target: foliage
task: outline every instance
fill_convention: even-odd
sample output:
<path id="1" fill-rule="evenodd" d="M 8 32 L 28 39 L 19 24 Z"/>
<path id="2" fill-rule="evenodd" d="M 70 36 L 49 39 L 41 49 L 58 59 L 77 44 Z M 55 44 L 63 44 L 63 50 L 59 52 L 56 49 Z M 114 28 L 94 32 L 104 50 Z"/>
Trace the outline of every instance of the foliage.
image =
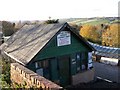
<path id="1" fill-rule="evenodd" d="M 101 44 L 102 42 L 102 45 L 116 47 L 120 47 L 120 41 L 117 40 L 119 40 L 120 32 L 120 24 L 118 23 L 112 23 L 114 24 L 106 25 L 103 24 L 95 26 L 87 24 L 83 25 L 83 26 L 80 31 L 80 35 L 81 35 L 88 40 L 95 43 Z"/>
<path id="2" fill-rule="evenodd" d="M 5 36 L 9 36 L 13 34 L 14 32 L 15 23 L 13 23 L 6 21 L 2 21 L 2 31 L 4 35 Z"/>
<path id="3" fill-rule="evenodd" d="M 4 60 L 1 60 L 0 58 L 0 66 L 2 66 L 2 74 L 0 76 L 1 81 L 0 79 L 1 83 L 1 87 L 3 88 L 7 88 L 7 90 L 9 90 L 11 85 L 9 84 L 11 84 L 10 75 L 10 65 L 8 61 Z"/>
<path id="4" fill-rule="evenodd" d="M 14 83 L 13 87 L 10 79 L 10 61 L 9 61 L 4 58 L 3 57 L 1 61 L 0 59 L 0 64 L 2 67 L 2 74 L 0 76 L 1 81 L 0 79 L 1 83 L 1 87 L 4 88 L 2 89 L 7 88 L 7 90 L 11 89 L 11 87 L 17 88 L 26 88 L 26 86 L 27 84 L 25 80 L 24 83 L 19 85 L 20 84 Z M 14 87 L 14 86 L 15 86 L 16 87 Z"/>
<path id="5" fill-rule="evenodd" d="M 97 25 L 109 23 L 111 22 L 107 19 L 98 19 L 100 20 L 96 20 L 84 23 L 85 24 L 86 24 L 89 25 L 87 24 L 92 25 Z"/>
<path id="6" fill-rule="evenodd" d="M 120 47 L 120 42 L 117 40 L 119 40 L 120 30 L 120 24 L 111 24 L 107 29 L 107 30 L 103 32 L 102 39 L 102 45 L 111 46 L 116 47 Z"/>
<path id="7" fill-rule="evenodd" d="M 23 84 L 19 84 L 14 82 L 14 85 L 12 85 L 16 88 L 22 88 L 23 89 L 24 88 L 25 89 L 27 85 L 27 82 L 26 84 L 25 80 Z"/>
<path id="8" fill-rule="evenodd" d="M 87 25 L 83 25 L 80 31 L 80 35 L 82 36 L 88 40 L 94 42 L 96 42 L 100 43 L 101 41 L 101 26 L 96 26 L 85 24 Z"/>
<path id="9" fill-rule="evenodd" d="M 59 21 L 59 19 L 55 20 L 48 20 L 44 22 L 48 24 L 58 23 Z"/>
<path id="10" fill-rule="evenodd" d="M 11 86 L 8 84 L 6 83 L 6 81 L 1 81 L 1 86 L 0 86 L 2 88 L 2 90 L 4 90 L 4 89 L 6 90 L 7 89 L 7 90 L 10 90 L 10 88 Z M 6 89 L 5 88 L 6 88 Z"/>
<path id="11" fill-rule="evenodd" d="M 76 33 L 80 33 L 79 32 L 82 27 L 81 25 L 78 25 L 74 23 L 69 23 L 70 27 L 71 25 L 73 29 L 74 28 Z"/>

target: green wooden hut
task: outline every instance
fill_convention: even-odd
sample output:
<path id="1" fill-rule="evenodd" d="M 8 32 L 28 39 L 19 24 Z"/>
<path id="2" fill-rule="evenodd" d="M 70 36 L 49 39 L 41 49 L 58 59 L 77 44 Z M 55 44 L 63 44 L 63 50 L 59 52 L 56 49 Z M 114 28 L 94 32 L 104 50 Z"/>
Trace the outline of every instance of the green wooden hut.
<path id="1" fill-rule="evenodd" d="M 12 60 L 19 63 L 32 70 L 38 74 L 62 86 L 66 86 L 70 85 L 75 84 L 80 81 L 79 76 L 80 78 L 81 73 L 85 73 L 86 74 L 88 79 L 89 79 L 90 75 L 91 72 L 87 74 L 84 72 L 86 72 L 92 70 L 92 51 L 94 50 L 88 42 L 82 37 L 78 34 L 74 32 L 75 30 L 67 23 L 57 23 L 55 24 L 47 24 L 31 25 L 27 25 L 23 26 L 20 30 L 13 35 L 11 37 L 8 41 L 3 44 L 1 48 L 5 55 L 9 56 Z M 94 78 L 94 75 L 92 75 L 92 78 Z M 84 79 L 84 78 L 85 77 L 81 78 Z M 85 76 L 84 74 L 82 75 Z"/>

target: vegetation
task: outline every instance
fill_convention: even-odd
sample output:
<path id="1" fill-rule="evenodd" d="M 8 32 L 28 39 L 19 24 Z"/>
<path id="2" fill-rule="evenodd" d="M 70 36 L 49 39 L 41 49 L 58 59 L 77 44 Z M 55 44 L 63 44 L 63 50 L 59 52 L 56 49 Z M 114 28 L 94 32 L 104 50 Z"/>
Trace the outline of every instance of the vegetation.
<path id="1" fill-rule="evenodd" d="M 26 84 L 25 80 L 23 84 L 22 84 L 15 83 L 11 86 L 18 89 L 20 88 L 23 89 L 27 88 L 26 85 L 27 87 L 27 82 Z"/>
<path id="2" fill-rule="evenodd" d="M 10 77 L 10 62 L 4 59 L 2 59 L 4 60 L 0 59 L 0 66 L 2 66 L 2 69 L 0 77 L 1 83 L 1 87 L 3 88 L 7 88 L 8 90 L 11 86 L 10 87 L 11 82 Z"/>
<path id="3" fill-rule="evenodd" d="M 88 24 L 84 25 L 83 25 L 80 31 L 80 35 L 87 39 L 87 40 L 91 41 L 95 43 L 100 43 L 101 41 L 101 27 L 99 26 L 87 25 Z"/>
<path id="4" fill-rule="evenodd" d="M 74 23 L 72 23 L 68 24 L 74 28 L 76 33 L 80 33 L 79 32 L 82 27 L 81 25 L 78 25 Z"/>
<path id="5" fill-rule="evenodd" d="M 15 23 L 7 22 L 9 21 L 2 21 L 2 31 L 5 37 L 6 36 L 11 36 L 14 32 Z"/>
<path id="6" fill-rule="evenodd" d="M 98 19 L 100 20 L 96 20 L 89 22 L 83 23 L 85 24 L 89 25 L 87 24 L 92 25 L 98 25 L 108 23 L 109 23 L 111 22 L 107 19 Z"/>
<path id="7" fill-rule="evenodd" d="M 120 47 L 120 41 L 119 43 L 118 39 L 119 41 L 120 31 L 119 27 L 120 29 L 120 24 L 118 23 L 112 23 L 108 25 L 100 24 L 102 25 L 95 25 L 97 26 L 88 24 L 83 25 L 81 29 L 80 30 L 80 35 L 81 35 L 88 40 L 95 43 L 101 44 L 105 46 Z"/>
<path id="8" fill-rule="evenodd" d="M 12 89 L 10 88 L 24 88 L 25 90 L 26 86 L 26 82 L 24 80 L 24 83 L 19 85 L 20 84 L 14 83 L 15 84 L 11 83 L 10 76 L 10 61 L 7 60 L 3 58 L 1 59 L 0 60 L 0 66 L 2 66 L 2 70 L 0 76 L 0 88 L 1 86 L 3 90 L 5 89 L 10 90 Z"/>
<path id="9" fill-rule="evenodd" d="M 55 20 L 48 20 L 44 23 L 50 24 L 54 23 L 58 23 L 59 21 L 59 19 Z"/>
<path id="10" fill-rule="evenodd" d="M 102 37 L 102 45 L 111 46 L 116 47 L 120 47 L 120 42 L 117 40 L 119 40 L 120 32 L 120 24 L 118 24 L 114 23 L 116 24 L 112 24 L 107 28 L 108 29 L 104 31 Z"/>
<path id="11" fill-rule="evenodd" d="M 77 19 L 69 23 L 73 28 L 75 28 L 77 33 L 81 33 L 79 34 L 81 35 L 88 40 L 92 42 L 107 46 L 120 47 L 120 43 L 119 45 L 118 41 L 119 43 L 118 39 L 119 33 L 117 32 L 120 32 L 118 28 L 119 28 L 120 25 L 117 24 L 120 24 L 120 21 L 114 18 L 110 17 L 104 17 L 102 18 L 83 18 Z M 6 21 L 2 21 L 3 31 L 4 36 L 9 36 L 13 34 L 13 33 L 17 31 L 16 29 L 18 28 L 15 27 L 15 23 L 13 23 Z M 51 17 L 49 17 L 49 20 L 45 21 L 46 24 L 59 23 L 59 19 L 51 19 Z M 103 25 L 108 25 L 108 27 L 103 27 L 105 26 Z M 102 24 L 103 26 L 101 26 Z"/>

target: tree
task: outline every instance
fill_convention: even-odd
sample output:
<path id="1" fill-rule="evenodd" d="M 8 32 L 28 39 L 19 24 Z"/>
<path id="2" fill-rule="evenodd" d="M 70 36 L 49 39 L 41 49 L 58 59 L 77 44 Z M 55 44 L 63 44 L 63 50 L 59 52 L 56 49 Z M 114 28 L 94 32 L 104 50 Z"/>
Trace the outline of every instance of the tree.
<path id="1" fill-rule="evenodd" d="M 10 73 L 10 62 L 9 61 L 5 59 L 0 56 L 0 66 L 2 66 L 2 73 L 0 75 L 0 79 L 1 83 L 0 87 L 5 88 L 7 88 L 9 90 L 11 86 Z"/>
<path id="2" fill-rule="evenodd" d="M 14 32 L 15 23 L 7 22 L 9 21 L 2 21 L 2 31 L 5 37 L 6 36 L 11 36 Z"/>
<path id="3" fill-rule="evenodd" d="M 68 24 L 74 28 L 76 33 L 80 33 L 79 32 L 82 27 L 82 25 L 78 25 L 74 23 L 70 23 Z"/>
<path id="4" fill-rule="evenodd" d="M 55 19 L 51 20 L 48 20 L 44 22 L 48 24 L 58 23 L 59 21 L 59 19 L 53 20 Z"/>
<path id="5" fill-rule="evenodd" d="M 94 42 L 100 43 L 101 41 L 101 37 L 100 33 L 101 31 L 101 27 L 100 26 L 96 26 L 85 24 L 87 25 L 83 25 L 80 31 L 80 35 L 81 35 L 88 40 Z"/>
<path id="6" fill-rule="evenodd" d="M 120 42 L 117 40 L 119 40 L 120 30 L 120 24 L 111 24 L 107 29 L 104 33 L 103 31 L 102 40 L 102 45 L 111 46 L 116 47 L 120 47 Z"/>

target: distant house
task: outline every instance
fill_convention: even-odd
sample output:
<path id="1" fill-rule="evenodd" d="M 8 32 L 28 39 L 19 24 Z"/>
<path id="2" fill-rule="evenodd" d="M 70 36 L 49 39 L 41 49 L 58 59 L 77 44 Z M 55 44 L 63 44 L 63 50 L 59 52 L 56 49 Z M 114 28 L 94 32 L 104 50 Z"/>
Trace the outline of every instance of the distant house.
<path id="1" fill-rule="evenodd" d="M 59 23 L 55 24 L 48 24 L 30 25 L 26 25 L 21 28 L 21 30 L 20 30 L 10 37 L 10 39 L 1 46 L 2 54 L 9 57 L 13 62 L 17 62 L 31 70 L 44 77 L 62 86 L 73 85 L 82 82 L 88 82 L 94 79 L 94 71 L 92 67 L 92 51 L 95 49 L 88 43 L 87 43 L 85 39 L 80 36 L 80 35 L 75 33 L 73 28 L 71 27 L 66 23 Z"/>

